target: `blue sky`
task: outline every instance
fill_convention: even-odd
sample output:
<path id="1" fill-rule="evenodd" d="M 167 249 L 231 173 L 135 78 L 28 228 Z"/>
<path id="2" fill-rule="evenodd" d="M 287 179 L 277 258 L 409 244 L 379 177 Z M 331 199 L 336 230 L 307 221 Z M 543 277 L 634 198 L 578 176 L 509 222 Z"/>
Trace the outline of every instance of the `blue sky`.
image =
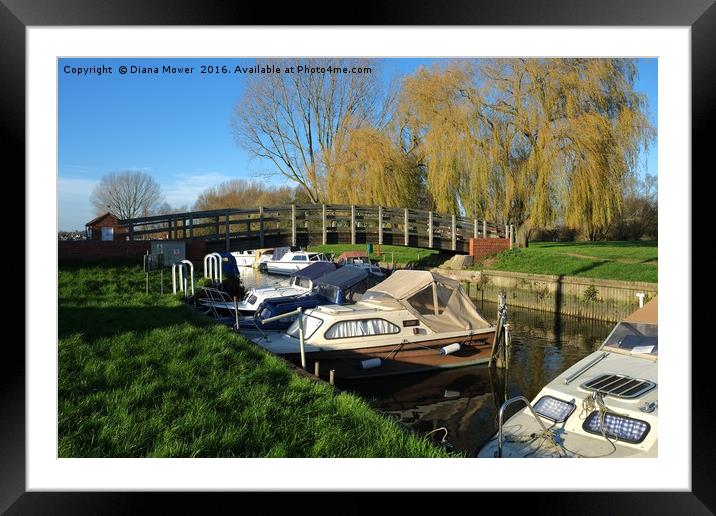
<path id="1" fill-rule="evenodd" d="M 243 74 L 198 74 L 200 65 L 226 65 L 232 70 L 238 64 L 244 66 L 254 64 L 254 59 L 59 59 L 58 75 L 58 170 L 59 230 L 82 229 L 94 216 L 89 200 L 90 193 L 104 173 L 137 168 L 148 172 L 160 183 L 167 202 L 174 207 L 191 206 L 201 191 L 228 179 L 257 177 L 271 169 L 265 163 L 251 158 L 233 139 L 230 124 L 233 108 L 241 96 L 247 76 Z M 639 76 L 634 87 L 647 95 L 652 123 L 657 126 L 657 59 L 639 59 Z M 120 65 L 161 66 L 167 64 L 174 66 L 194 66 L 194 73 L 186 75 L 164 75 L 118 74 Z M 429 66 L 434 59 L 382 59 L 383 74 L 386 79 L 411 73 L 422 64 Z M 65 72 L 65 67 L 89 67 L 110 65 L 114 73 L 80 75 Z M 643 158 L 642 172 L 657 174 L 656 144 Z M 272 177 L 269 181 L 280 185 L 282 178 Z"/>

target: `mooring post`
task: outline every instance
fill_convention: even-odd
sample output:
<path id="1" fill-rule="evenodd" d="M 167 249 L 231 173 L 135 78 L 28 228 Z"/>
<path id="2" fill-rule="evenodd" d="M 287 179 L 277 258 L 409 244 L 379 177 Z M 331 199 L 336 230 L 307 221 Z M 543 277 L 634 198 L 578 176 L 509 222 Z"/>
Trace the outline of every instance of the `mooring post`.
<path id="1" fill-rule="evenodd" d="M 264 220 L 264 207 L 259 207 L 259 237 L 260 247 L 263 248 L 264 246 L 265 239 Z"/>
<path id="2" fill-rule="evenodd" d="M 408 208 L 404 208 L 404 245 L 407 246 L 409 245 L 409 212 Z"/>
<path id="3" fill-rule="evenodd" d="M 378 244 L 381 245 L 383 244 L 383 210 L 382 206 L 378 206 Z"/>
<path id="4" fill-rule="evenodd" d="M 487 224 L 486 220 L 483 220 L 483 238 L 487 238 Z"/>
<path id="5" fill-rule="evenodd" d="M 322 206 L 322 243 L 323 245 L 327 245 L 327 213 L 326 206 L 324 203 Z"/>
<path id="6" fill-rule="evenodd" d="M 235 295 L 233 298 L 234 303 L 235 319 L 235 329 L 239 331 L 239 316 L 238 303 L 238 299 Z"/>
<path id="7" fill-rule="evenodd" d="M 230 218 L 228 210 L 227 210 L 225 214 L 225 247 L 227 252 L 230 251 L 230 225 L 229 218 Z"/>
<path id="8" fill-rule="evenodd" d="M 297 245 L 296 240 L 297 240 L 296 235 L 296 205 L 292 203 L 291 209 L 292 207 L 291 216 L 292 229 L 291 238 L 291 245 L 295 247 Z"/>
<path id="9" fill-rule="evenodd" d="M 451 247 L 453 251 L 457 251 L 457 246 L 456 244 L 457 240 L 456 225 L 456 215 L 453 214 L 451 220 Z"/>
<path id="10" fill-rule="evenodd" d="M 355 206 L 351 204 L 351 244 L 355 244 L 356 242 L 356 213 Z"/>
<path id="11" fill-rule="evenodd" d="M 433 234 L 434 236 L 433 227 L 433 212 L 429 210 L 428 215 L 428 247 L 432 248 L 433 246 Z"/>
<path id="12" fill-rule="evenodd" d="M 329 381 L 330 385 L 335 385 L 335 370 L 331 369 L 329 373 Z"/>
<path id="13" fill-rule="evenodd" d="M 316 377 L 320 377 L 320 362 L 318 361 L 317 360 L 314 364 L 314 374 Z"/>

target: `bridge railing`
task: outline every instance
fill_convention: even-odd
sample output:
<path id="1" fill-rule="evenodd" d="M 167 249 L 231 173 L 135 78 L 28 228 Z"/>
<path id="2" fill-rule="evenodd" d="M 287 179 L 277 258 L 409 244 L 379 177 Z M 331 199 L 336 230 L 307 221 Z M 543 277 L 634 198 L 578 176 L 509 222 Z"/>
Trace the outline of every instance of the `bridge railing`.
<path id="1" fill-rule="evenodd" d="M 467 252 L 470 238 L 508 238 L 511 231 L 509 226 L 500 226 L 487 221 L 421 210 L 374 206 L 321 204 L 273 206 L 254 208 L 237 208 L 176 213 L 120 220 L 120 224 L 126 228 L 129 240 L 153 238 L 170 239 L 224 241 L 226 250 L 245 249 L 283 245 L 300 246 L 337 243 L 367 243 L 401 245 Z"/>

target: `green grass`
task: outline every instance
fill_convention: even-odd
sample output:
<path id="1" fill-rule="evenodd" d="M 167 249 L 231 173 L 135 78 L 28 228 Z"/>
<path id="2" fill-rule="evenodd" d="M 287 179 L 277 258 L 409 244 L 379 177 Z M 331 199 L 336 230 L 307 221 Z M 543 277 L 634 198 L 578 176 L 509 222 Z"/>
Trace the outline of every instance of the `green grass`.
<path id="1" fill-rule="evenodd" d="M 417 248 L 391 245 L 381 245 L 381 257 L 377 253 L 377 244 L 373 244 L 373 252 L 369 256 L 373 260 L 391 263 L 391 256 L 395 263 L 401 265 L 419 265 L 423 266 L 438 265 L 440 261 L 439 256 L 439 251 L 430 249 Z M 366 251 L 366 244 L 330 244 L 328 245 L 316 245 L 310 246 L 310 251 L 321 252 L 328 254 L 334 254 L 337 258 L 343 251 Z"/>
<path id="2" fill-rule="evenodd" d="M 172 295 L 144 294 L 144 275 L 138 267 L 59 267 L 59 457 L 446 457 L 447 453 L 420 436 L 408 432 L 395 421 L 371 409 L 365 401 L 353 395 L 336 391 L 330 386 L 299 375 L 282 360 L 266 352 L 231 331 L 194 312 Z M 158 292 L 157 275 L 153 277 L 152 290 Z"/>
<path id="3" fill-rule="evenodd" d="M 658 282 L 658 241 L 637 241 L 635 242 L 531 242 L 528 248 L 513 249 L 499 253 L 495 259 L 489 259 L 475 265 L 474 268 L 540 274 L 574 276 L 631 281 Z"/>

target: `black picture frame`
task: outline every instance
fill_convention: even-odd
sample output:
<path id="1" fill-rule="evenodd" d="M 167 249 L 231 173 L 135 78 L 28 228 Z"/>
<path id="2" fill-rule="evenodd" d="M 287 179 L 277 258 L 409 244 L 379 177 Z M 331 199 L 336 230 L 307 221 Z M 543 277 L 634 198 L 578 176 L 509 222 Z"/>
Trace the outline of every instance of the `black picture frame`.
<path id="1" fill-rule="evenodd" d="M 542 0 L 501 2 L 472 0 L 365 2 L 355 5 L 349 14 L 340 15 L 335 3 L 263 3 L 239 4 L 214 1 L 192 2 L 184 0 L 132 0 L 105 2 L 86 0 L 0 0 L 0 61 L 3 78 L 0 82 L 0 98 L 5 158 L 12 157 L 16 170 L 25 170 L 25 31 L 28 26 L 195 25 L 280 25 L 297 24 L 320 25 L 550 25 L 603 26 L 691 26 L 692 78 L 692 170 L 700 163 L 706 165 L 706 154 L 714 144 L 707 140 L 713 119 L 716 85 L 716 8 L 713 0 L 636 0 L 626 3 L 622 0 Z M 128 493 L 26 492 L 25 437 L 25 387 L 24 348 L 6 338 L 0 379 L 0 512 L 11 514 L 128 513 L 147 508 L 146 502 L 159 500 L 166 513 L 176 504 L 186 505 L 186 496 L 169 493 Z M 713 486 L 716 475 L 716 460 L 710 422 L 715 411 L 708 379 L 708 346 L 692 346 L 692 488 L 691 492 L 593 493 L 560 493 L 547 500 L 549 493 L 510 494 L 509 499 L 529 502 L 531 512 L 599 514 L 645 513 L 654 514 L 709 514 L 716 509 L 716 497 Z M 376 500 L 353 493 L 353 512 L 370 511 Z M 416 496 L 400 504 L 403 511 L 424 503 L 424 497 Z M 692 302 L 692 321 L 704 315 L 705 305 Z M 692 266 L 706 265 L 706 258 L 693 257 Z M 696 339 L 686 333 L 684 346 Z M 295 499 L 303 506 L 307 497 L 300 496 Z M 504 503 L 503 496 L 492 501 Z"/>

